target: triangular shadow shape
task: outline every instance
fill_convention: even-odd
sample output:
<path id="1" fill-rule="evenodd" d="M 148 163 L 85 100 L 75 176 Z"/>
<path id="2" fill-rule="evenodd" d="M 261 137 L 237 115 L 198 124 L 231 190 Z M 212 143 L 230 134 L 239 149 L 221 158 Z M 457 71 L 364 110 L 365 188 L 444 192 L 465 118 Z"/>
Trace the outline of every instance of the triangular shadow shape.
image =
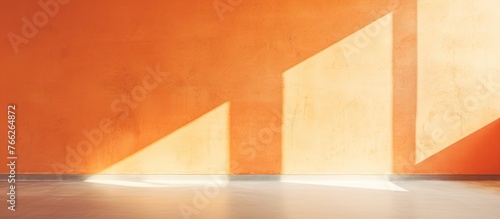
<path id="1" fill-rule="evenodd" d="M 500 119 L 493 122 L 455 143 L 438 153 L 421 162 L 415 166 L 415 173 L 451 174 L 500 174 L 500 138 L 498 138 L 500 127 Z"/>

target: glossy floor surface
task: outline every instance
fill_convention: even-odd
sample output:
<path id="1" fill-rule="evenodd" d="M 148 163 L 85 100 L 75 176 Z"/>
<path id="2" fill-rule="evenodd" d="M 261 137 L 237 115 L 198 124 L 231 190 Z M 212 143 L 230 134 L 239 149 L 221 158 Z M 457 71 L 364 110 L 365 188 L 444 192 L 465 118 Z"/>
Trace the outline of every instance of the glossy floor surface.
<path id="1" fill-rule="evenodd" d="M 3 201 L 0 218 L 9 218 L 42 219 L 46 218 L 77 219 L 81 218 L 132 219 L 174 219 L 178 218 L 233 219 L 277 219 L 382 218 L 493 218 L 500 218 L 500 181 L 428 181 L 370 182 L 372 181 L 335 183 L 329 182 L 285 181 L 231 181 L 215 180 L 211 182 L 136 182 L 118 181 L 96 182 L 17 182 L 16 212 L 6 211 L 7 204 Z M 1 181 L 2 191 L 6 191 L 7 184 Z"/>

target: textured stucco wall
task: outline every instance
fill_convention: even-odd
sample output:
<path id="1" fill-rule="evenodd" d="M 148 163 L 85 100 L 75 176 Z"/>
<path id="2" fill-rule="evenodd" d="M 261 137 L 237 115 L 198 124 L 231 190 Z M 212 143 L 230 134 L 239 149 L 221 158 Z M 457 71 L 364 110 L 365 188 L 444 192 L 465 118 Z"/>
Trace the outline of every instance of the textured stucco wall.
<path id="1" fill-rule="evenodd" d="M 390 173 L 392 169 L 392 106 L 392 14 L 388 14 L 359 30 L 333 45 L 288 70 L 284 73 L 283 140 L 283 173 L 317 173 L 345 173 L 349 174 L 360 173 Z"/>
<path id="2" fill-rule="evenodd" d="M 424 0 L 418 2 L 419 13 L 418 20 L 418 86 L 417 133 L 417 162 L 420 162 L 496 120 L 500 117 L 500 64 L 498 60 L 500 56 L 500 15 L 496 9 L 500 6 L 500 2 L 492 0 L 472 1 L 430 1 Z"/>
<path id="3" fill-rule="evenodd" d="M 17 171 L 23 173 L 146 173 L 167 174 L 204 173 L 263 174 L 298 173 L 500 173 L 499 103 L 499 94 L 483 89 L 489 83 L 490 90 L 500 82 L 497 65 L 500 16 L 494 12 L 499 3 L 493 0 L 467 1 L 358 0 L 350 1 L 313 0 L 309 1 L 227 1 L 223 0 L 171 1 L 149 0 L 70 1 L 56 0 L 34 1 L 0 1 L 0 37 L 1 77 L 0 84 L 0 107 L 5 114 L 8 103 L 17 104 Z M 7 137 L 6 119 L 0 119 L 0 140 Z M 473 110 L 463 102 L 477 96 L 478 104 Z M 1 149 L 0 157 L 7 157 L 7 150 Z M 435 133 L 435 127 L 446 127 L 440 132 Z"/>

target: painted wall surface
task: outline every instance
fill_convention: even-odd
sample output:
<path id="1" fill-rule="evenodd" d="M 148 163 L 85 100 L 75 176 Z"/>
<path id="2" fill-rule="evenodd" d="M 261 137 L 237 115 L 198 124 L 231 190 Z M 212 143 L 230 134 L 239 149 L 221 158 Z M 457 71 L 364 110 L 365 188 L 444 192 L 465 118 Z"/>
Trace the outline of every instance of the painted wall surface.
<path id="1" fill-rule="evenodd" d="M 283 155 L 282 160 L 283 173 L 318 173 L 390 173 L 392 169 L 392 106 L 392 13 L 375 21 L 333 45 L 288 70 L 284 73 L 283 106 Z M 363 52 L 356 53 L 359 46 L 363 46 Z"/>
<path id="2" fill-rule="evenodd" d="M 201 0 L 194 1 L 128 0 L 87 1 L 77 0 L 0 1 L 0 49 L 0 107 L 5 118 L 0 118 L 0 136 L 7 142 L 7 105 L 16 104 L 16 151 L 18 173 L 115 173 L 194 174 L 230 173 L 235 174 L 354 173 L 500 173 L 500 73 L 498 63 L 500 16 L 493 11 L 500 5 L 495 0 L 433 1 L 398 0 L 352 1 L 331 0 L 291 1 Z M 0 150 L 0 159 L 7 159 L 7 146 Z M 6 166 L 0 172 L 7 173 Z"/>
<path id="3" fill-rule="evenodd" d="M 473 1 L 432 1 L 424 0 L 418 2 L 418 87 L 416 131 L 416 162 L 421 163 L 433 155 L 440 156 L 439 153 L 453 147 L 458 147 L 455 143 L 467 137 L 472 138 L 485 127 L 500 118 L 500 63 L 498 59 L 500 52 L 500 14 L 494 9 L 499 7 L 499 2 L 491 0 Z M 498 130 L 491 133 L 476 137 L 479 141 L 466 145 L 461 146 L 462 161 L 474 165 L 478 163 L 490 163 L 480 169 L 482 173 L 498 173 L 500 148 L 498 142 L 499 134 Z M 485 155 L 476 157 L 466 161 L 465 158 L 475 153 L 474 151 L 483 151 Z M 474 173 L 479 170 L 469 169 L 466 171 Z M 439 172 L 447 170 L 432 169 Z M 460 168 L 453 171 L 460 172 Z"/>

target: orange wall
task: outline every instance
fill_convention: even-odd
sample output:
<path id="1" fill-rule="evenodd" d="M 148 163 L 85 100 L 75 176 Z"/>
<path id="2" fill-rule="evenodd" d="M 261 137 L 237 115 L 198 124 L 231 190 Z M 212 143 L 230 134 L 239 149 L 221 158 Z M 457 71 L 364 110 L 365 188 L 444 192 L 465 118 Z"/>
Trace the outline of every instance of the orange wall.
<path id="1" fill-rule="evenodd" d="M 443 153 L 416 165 L 415 159 L 417 124 L 417 44 L 417 2 L 404 0 L 348 1 L 315 0 L 309 1 L 248 1 L 244 0 L 152 1 L 124 0 L 91 1 L 75 0 L 58 2 L 53 14 L 43 21 L 43 10 L 38 1 L 0 1 L 0 35 L 5 37 L 0 42 L 1 71 L 0 102 L 5 116 L 7 103 L 17 104 L 17 137 L 18 173 L 100 173 L 113 168 L 120 173 L 198 173 L 273 174 L 283 173 L 283 146 L 284 102 L 284 72 L 305 61 L 389 13 L 392 17 L 392 66 L 389 73 L 393 81 L 380 86 L 391 88 L 390 125 L 387 133 L 389 150 L 382 159 L 392 159 L 390 173 L 500 173 L 500 152 L 498 132 L 500 128 L 498 122 L 490 124 L 483 132 L 459 143 L 452 153 Z M 164 149 L 141 154 L 168 153 L 165 157 L 157 155 L 154 170 L 129 166 L 151 158 L 134 156 L 155 145 Z M 313 167 L 321 173 L 386 173 L 378 169 L 371 172 L 349 164 L 342 169 Z M 33 33 L 26 29 L 23 16 L 32 21 L 34 14 L 40 27 Z M 13 34 L 25 37 L 15 50 L 11 42 Z M 360 159 L 372 157 L 369 150 L 355 149 Z M 329 151 L 340 156 L 349 156 L 340 149 Z M 7 133 L 6 125 L 0 125 L 0 133 Z M 1 149 L 0 159 L 7 156 L 6 150 Z M 127 163 L 125 168 L 115 167 L 120 162 Z M 370 97 L 362 97 L 355 100 L 368 101 Z M 361 54 L 372 50 L 361 48 Z M 313 112 L 315 119 L 323 117 Z M 463 161 L 474 165 L 463 166 Z M 367 138 L 360 134 L 354 138 Z M 307 151 L 294 151 L 307 155 Z M 162 164 L 170 167 L 161 170 Z M 0 172 L 8 172 L 4 166 Z M 309 173 L 307 168 L 300 173 Z"/>

